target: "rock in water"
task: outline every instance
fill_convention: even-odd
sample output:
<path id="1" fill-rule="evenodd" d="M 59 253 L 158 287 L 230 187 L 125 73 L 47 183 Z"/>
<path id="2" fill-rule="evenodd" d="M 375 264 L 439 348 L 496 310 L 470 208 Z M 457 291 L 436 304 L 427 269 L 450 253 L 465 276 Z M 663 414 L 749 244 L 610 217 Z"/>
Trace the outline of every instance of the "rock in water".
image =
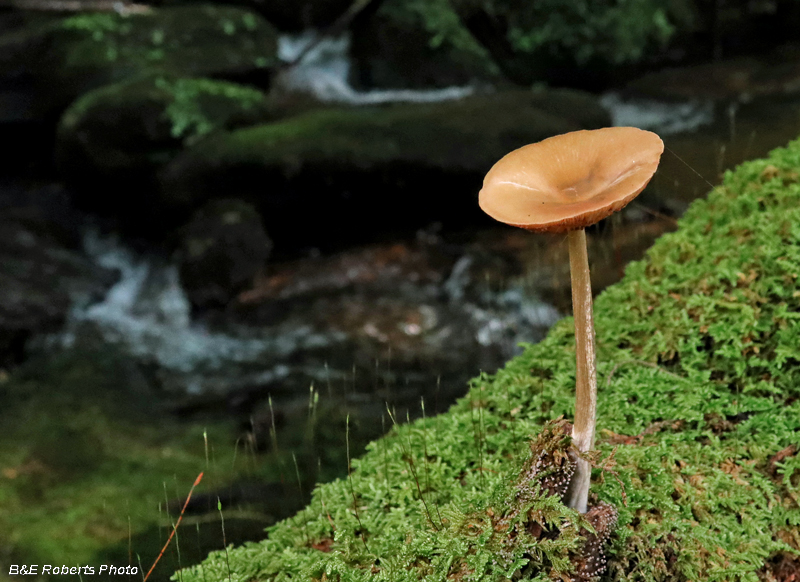
<path id="1" fill-rule="evenodd" d="M 213 201 L 202 208 L 182 230 L 179 256 L 181 280 L 189 298 L 194 306 L 201 307 L 224 305 L 252 281 L 261 270 L 270 253 L 272 244 L 263 227 L 260 215 L 253 206 L 241 201 L 228 199 Z"/>

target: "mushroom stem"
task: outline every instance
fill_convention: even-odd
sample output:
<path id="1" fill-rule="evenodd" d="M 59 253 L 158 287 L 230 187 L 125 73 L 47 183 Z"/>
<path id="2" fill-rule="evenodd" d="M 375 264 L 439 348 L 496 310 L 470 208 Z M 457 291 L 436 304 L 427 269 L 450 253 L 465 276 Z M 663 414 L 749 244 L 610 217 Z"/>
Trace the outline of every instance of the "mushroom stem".
<path id="1" fill-rule="evenodd" d="M 592 297 L 585 228 L 568 231 L 573 310 L 576 342 L 576 401 L 574 423 L 572 435 L 574 444 L 579 451 L 584 452 L 591 450 L 594 444 L 596 421 L 597 391 L 595 341 L 593 318 Z M 586 513 L 591 472 L 591 465 L 586 461 L 578 457 L 576 469 L 567 492 L 567 505 L 581 513 Z"/>

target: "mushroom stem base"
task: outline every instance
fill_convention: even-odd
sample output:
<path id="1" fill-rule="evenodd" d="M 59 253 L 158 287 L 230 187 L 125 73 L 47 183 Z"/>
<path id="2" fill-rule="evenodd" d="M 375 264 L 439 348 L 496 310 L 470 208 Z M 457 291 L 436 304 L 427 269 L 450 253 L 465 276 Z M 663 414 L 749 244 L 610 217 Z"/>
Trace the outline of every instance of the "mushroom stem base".
<path id="1" fill-rule="evenodd" d="M 576 456 L 575 460 L 576 464 L 574 472 L 571 479 L 564 498 L 567 506 L 572 508 L 582 514 L 586 513 L 588 509 L 588 495 L 591 477 L 591 465 L 586 461 Z"/>
<path id="2" fill-rule="evenodd" d="M 573 308 L 576 344 L 576 395 L 575 418 L 572 436 L 574 445 L 581 453 L 593 449 L 595 433 L 597 398 L 595 341 L 591 285 L 585 230 L 580 229 L 568 232 Z M 586 513 L 591 469 L 589 463 L 579 458 L 567 495 L 567 504 L 581 513 Z"/>

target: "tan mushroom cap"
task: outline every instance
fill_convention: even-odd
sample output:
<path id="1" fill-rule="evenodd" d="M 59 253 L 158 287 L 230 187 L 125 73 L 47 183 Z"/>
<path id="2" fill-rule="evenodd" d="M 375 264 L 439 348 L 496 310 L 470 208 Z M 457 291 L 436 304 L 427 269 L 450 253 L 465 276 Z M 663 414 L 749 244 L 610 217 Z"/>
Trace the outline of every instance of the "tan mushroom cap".
<path id="1" fill-rule="evenodd" d="M 546 139 L 510 152 L 495 164 L 486 175 L 479 197 L 479 205 L 488 214 L 500 222 L 538 232 L 562 232 L 586 227 L 599 221 L 624 207 L 643 190 L 656 171 L 664 146 L 662 140 L 654 133 L 631 127 L 613 127 L 594 130 L 576 131 Z"/>

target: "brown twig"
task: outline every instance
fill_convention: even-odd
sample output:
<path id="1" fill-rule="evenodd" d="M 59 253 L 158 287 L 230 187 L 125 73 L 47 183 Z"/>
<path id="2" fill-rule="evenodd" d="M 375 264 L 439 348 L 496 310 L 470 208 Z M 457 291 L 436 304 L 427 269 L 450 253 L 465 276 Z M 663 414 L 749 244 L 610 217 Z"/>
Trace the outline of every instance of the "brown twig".
<path id="1" fill-rule="evenodd" d="M 143 582 L 147 581 L 157 564 L 160 560 L 170 543 L 176 532 L 181 522 L 194 490 L 203 478 L 203 472 L 201 472 L 196 479 L 189 492 L 178 519 L 171 532 L 164 546 L 144 578 Z"/>

